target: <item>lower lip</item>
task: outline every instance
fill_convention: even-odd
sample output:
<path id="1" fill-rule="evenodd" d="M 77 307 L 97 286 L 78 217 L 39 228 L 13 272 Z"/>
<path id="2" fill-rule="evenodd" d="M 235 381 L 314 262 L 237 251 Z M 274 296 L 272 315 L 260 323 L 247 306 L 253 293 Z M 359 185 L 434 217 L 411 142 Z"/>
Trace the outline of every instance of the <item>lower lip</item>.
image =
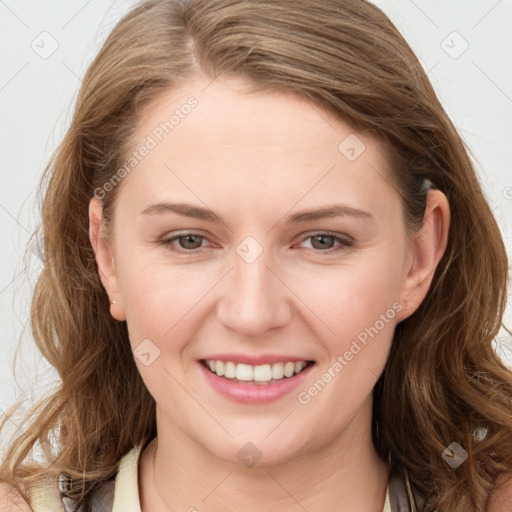
<path id="1" fill-rule="evenodd" d="M 287 378 L 268 384 L 263 384 L 247 383 L 220 377 L 205 367 L 203 363 L 199 362 L 200 368 L 209 384 L 221 395 L 237 402 L 248 404 L 265 404 L 277 400 L 297 388 L 305 379 L 314 365 L 309 365 L 299 373 L 291 377 Z"/>

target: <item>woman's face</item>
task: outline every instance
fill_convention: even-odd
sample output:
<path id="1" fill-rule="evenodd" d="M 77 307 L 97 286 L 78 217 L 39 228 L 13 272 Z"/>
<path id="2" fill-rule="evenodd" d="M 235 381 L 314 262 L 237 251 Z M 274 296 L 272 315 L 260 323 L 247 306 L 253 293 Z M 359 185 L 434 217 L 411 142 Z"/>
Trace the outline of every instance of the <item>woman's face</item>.
<path id="1" fill-rule="evenodd" d="M 297 96 L 266 92 L 246 93 L 241 80 L 219 78 L 211 83 L 201 80 L 169 91 L 145 110 L 137 129 L 127 175 L 120 186 L 113 224 L 112 268 L 104 257 L 100 266 L 105 287 L 116 303 L 111 312 L 119 320 L 126 319 L 135 360 L 144 382 L 157 403 L 159 429 L 177 432 L 223 460 L 237 462 L 247 455 L 269 464 L 306 454 L 336 440 L 350 424 L 368 427 L 371 417 L 371 392 L 387 361 L 395 325 L 414 311 L 427 289 L 417 290 L 424 259 L 413 238 L 407 235 L 400 196 L 391 180 L 382 145 Z M 96 198 L 91 203 L 91 212 L 101 204 Z"/>

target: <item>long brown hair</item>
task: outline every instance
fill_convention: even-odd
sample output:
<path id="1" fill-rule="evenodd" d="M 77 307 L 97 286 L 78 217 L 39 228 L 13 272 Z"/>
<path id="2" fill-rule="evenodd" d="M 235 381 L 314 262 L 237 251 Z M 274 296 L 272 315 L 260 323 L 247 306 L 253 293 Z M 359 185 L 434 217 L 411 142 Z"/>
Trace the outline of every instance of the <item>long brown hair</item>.
<path id="1" fill-rule="evenodd" d="M 213 79 L 219 75 L 245 77 L 260 90 L 292 92 L 384 142 L 389 151 L 389 159 L 412 231 L 421 224 L 426 199 L 421 184 L 428 179 L 447 196 L 452 210 L 448 246 L 436 270 L 428 295 L 415 313 L 397 326 L 388 363 L 374 390 L 373 440 L 379 453 L 399 475 L 408 472 L 413 486 L 425 496 L 427 506 L 447 511 L 481 512 L 500 473 L 512 471 L 512 375 L 493 350 L 493 342 L 500 328 L 505 307 L 508 264 L 503 241 L 464 144 L 444 110 L 415 54 L 388 18 L 378 8 L 365 0 L 149 0 L 132 10 L 116 26 L 85 75 L 69 130 L 45 171 L 41 184 L 44 266 L 35 289 L 31 311 L 32 333 L 40 350 L 58 372 L 62 382 L 59 388 L 32 411 L 25 432 L 13 440 L 0 470 L 0 480 L 27 485 L 43 474 L 69 473 L 73 480 L 74 495 L 85 503 L 97 487 L 115 475 L 119 459 L 135 445 L 144 445 L 156 435 L 155 403 L 141 380 L 131 352 L 126 325 L 111 318 L 107 294 L 100 282 L 89 237 L 88 204 L 96 189 L 109 182 L 123 165 L 140 108 L 165 90 L 185 82 L 200 71 Z M 28 470 L 26 459 L 33 445 L 52 437 L 58 449 L 55 460 L 47 467 Z M 468 452 L 468 460 L 453 470 L 440 455 L 454 441 Z M 104 218 L 109 223 L 119 187 L 105 187 Z"/>

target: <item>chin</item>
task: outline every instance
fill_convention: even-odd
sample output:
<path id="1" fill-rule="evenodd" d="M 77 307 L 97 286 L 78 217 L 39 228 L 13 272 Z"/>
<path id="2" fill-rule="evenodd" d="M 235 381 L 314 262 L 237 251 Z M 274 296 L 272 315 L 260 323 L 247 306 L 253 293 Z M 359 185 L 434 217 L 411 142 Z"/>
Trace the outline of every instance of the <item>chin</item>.
<path id="1" fill-rule="evenodd" d="M 224 439 L 218 444 L 206 443 L 202 443 L 203 448 L 215 457 L 226 462 L 234 464 L 238 466 L 250 468 L 261 467 L 269 467 L 283 464 L 310 451 L 314 451 L 316 447 L 309 447 L 305 445 L 304 434 L 300 434 L 300 429 L 297 429 L 296 438 L 290 438 L 290 432 L 275 432 L 266 438 L 266 433 L 262 435 L 261 431 L 252 434 L 247 430 L 243 436 L 236 436 L 228 441 Z M 286 444 L 282 442 L 284 437 L 286 437 Z"/>

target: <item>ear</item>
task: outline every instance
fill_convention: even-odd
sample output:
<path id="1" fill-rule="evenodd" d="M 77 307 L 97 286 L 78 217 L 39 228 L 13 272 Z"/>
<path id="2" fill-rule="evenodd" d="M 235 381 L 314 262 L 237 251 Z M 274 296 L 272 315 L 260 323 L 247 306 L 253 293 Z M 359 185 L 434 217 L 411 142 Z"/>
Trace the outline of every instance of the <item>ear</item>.
<path id="1" fill-rule="evenodd" d="M 89 206 L 89 236 L 92 247 L 94 251 L 99 274 L 101 281 L 108 295 L 111 302 L 110 308 L 112 316 L 118 321 L 122 321 L 126 320 L 125 310 L 122 298 L 119 290 L 114 258 L 113 251 L 109 243 L 105 238 L 104 233 L 104 226 L 102 218 L 103 208 L 103 202 L 94 196 L 90 201 Z M 115 300 L 115 304 L 111 303 Z"/>
<path id="2" fill-rule="evenodd" d="M 416 311 L 427 294 L 431 284 L 436 268 L 446 249 L 450 222 L 450 210 L 447 198 L 441 191 L 434 189 L 429 191 L 422 225 L 419 231 L 414 233 L 410 245 L 410 256 L 406 276 L 402 286 L 400 302 L 404 307 L 398 316 L 398 321 L 405 319 Z"/>

